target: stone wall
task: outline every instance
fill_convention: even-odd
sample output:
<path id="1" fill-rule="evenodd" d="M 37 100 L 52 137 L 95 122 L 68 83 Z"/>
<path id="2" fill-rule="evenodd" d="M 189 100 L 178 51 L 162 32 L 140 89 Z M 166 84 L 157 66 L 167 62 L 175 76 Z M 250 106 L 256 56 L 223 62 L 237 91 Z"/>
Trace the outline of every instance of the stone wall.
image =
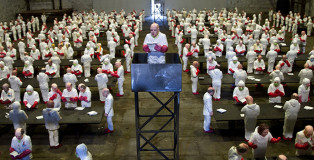
<path id="1" fill-rule="evenodd" d="M 0 15 L 0 22 L 8 22 L 14 19 L 15 19 L 16 13 L 21 11 L 25 11 L 27 9 L 26 4 L 24 0 L 1 0 L 0 4 L 1 8 Z"/>

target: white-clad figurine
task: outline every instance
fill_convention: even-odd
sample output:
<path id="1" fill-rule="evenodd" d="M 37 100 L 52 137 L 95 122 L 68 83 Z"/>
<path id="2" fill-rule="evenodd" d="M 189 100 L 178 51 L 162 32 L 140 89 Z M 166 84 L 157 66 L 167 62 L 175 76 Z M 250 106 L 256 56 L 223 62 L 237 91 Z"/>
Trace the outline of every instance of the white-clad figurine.
<path id="1" fill-rule="evenodd" d="M 298 88 L 299 102 L 309 102 L 310 100 L 309 94 L 310 92 L 310 86 L 311 84 L 309 79 L 308 78 L 304 78 L 301 84 Z"/>
<path id="2" fill-rule="evenodd" d="M 186 45 L 185 43 L 185 46 L 183 50 L 183 54 L 182 58 L 183 62 L 183 70 L 184 72 L 188 72 L 190 70 L 187 69 L 188 57 L 192 56 L 193 53 L 191 52 L 189 52 L 190 46 L 191 45 L 187 43 Z"/>
<path id="3" fill-rule="evenodd" d="M 240 81 L 242 80 L 245 84 L 247 76 L 247 73 L 244 69 L 243 71 L 243 67 L 242 64 L 239 64 L 237 68 L 239 68 L 234 72 L 233 77 L 235 80 L 235 86 L 238 86 L 239 81 Z"/>
<path id="4" fill-rule="evenodd" d="M 265 69 L 265 65 L 264 60 L 263 60 L 261 55 L 259 55 L 257 59 L 257 60 L 254 61 L 254 71 L 255 69 L 254 74 L 263 74 L 263 73 Z"/>
<path id="5" fill-rule="evenodd" d="M 257 56 L 257 54 L 254 50 L 252 46 L 250 49 L 249 47 L 249 50 L 246 55 L 247 63 L 247 73 L 253 73 L 254 63 L 255 60 Z"/>
<path id="6" fill-rule="evenodd" d="M 45 69 L 45 74 L 46 74 L 48 78 L 56 78 L 56 74 L 58 70 L 57 65 L 53 63 L 51 59 L 49 59 Z M 47 88 L 48 90 L 48 87 Z"/>
<path id="7" fill-rule="evenodd" d="M 200 39 L 199 42 L 200 43 L 203 45 L 204 53 L 208 52 L 209 50 L 210 44 L 211 46 L 210 39 L 209 40 L 208 35 L 205 35 L 204 38 Z"/>
<path id="8" fill-rule="evenodd" d="M 286 140 L 292 140 L 293 136 L 294 129 L 295 125 L 298 115 L 298 113 L 300 109 L 300 104 L 298 101 L 299 98 L 298 95 L 299 94 L 293 93 L 290 100 L 285 102 L 283 108 L 284 111 L 285 109 L 285 116 L 283 130 L 283 139 Z"/>
<path id="9" fill-rule="evenodd" d="M 73 74 L 74 74 L 78 77 L 81 77 L 81 75 L 83 71 L 82 67 L 79 63 L 78 65 L 78 60 L 74 59 L 76 60 L 73 60 L 73 65 L 71 66 L 71 70 Z"/>
<path id="10" fill-rule="evenodd" d="M 214 93 L 213 97 L 214 101 L 220 101 L 221 89 L 221 80 L 223 77 L 222 71 L 218 69 L 213 69 L 215 70 L 212 70 L 209 74 L 212 79 L 212 86 L 214 89 Z"/>
<path id="11" fill-rule="evenodd" d="M 221 44 L 221 40 L 217 40 L 217 44 L 214 46 L 214 50 L 217 57 L 221 57 L 222 55 L 222 54 L 224 47 L 222 43 Z"/>
<path id="12" fill-rule="evenodd" d="M 227 50 L 225 58 L 227 59 L 227 63 L 229 64 L 232 60 L 233 57 L 236 56 L 236 52 L 235 54 L 234 50 L 232 46 L 226 49 Z"/>
<path id="13" fill-rule="evenodd" d="M 107 119 L 108 128 L 104 129 L 105 133 L 110 133 L 114 132 L 113 121 L 112 123 L 112 118 L 114 115 L 113 103 L 114 101 L 113 97 L 110 92 L 108 88 L 104 88 L 102 93 L 105 98 L 106 98 L 105 101 L 104 111 L 105 111 L 104 115 Z"/>
<path id="14" fill-rule="evenodd" d="M 274 68 L 276 69 L 272 71 L 269 76 L 271 77 L 270 81 L 272 81 L 277 77 L 279 77 L 280 81 L 283 81 L 284 80 L 284 76 L 280 69 L 280 65 L 278 65 Z"/>
<path id="15" fill-rule="evenodd" d="M 77 32 L 76 37 L 73 37 L 74 43 L 74 47 L 78 48 L 82 47 L 83 40 L 82 36 L 78 33 Z M 75 38 L 77 39 L 74 39 Z"/>
<path id="16" fill-rule="evenodd" d="M 15 136 L 12 138 L 10 150 L 10 155 L 12 159 L 16 159 L 27 160 L 32 159 L 32 143 L 30 137 L 26 135 L 25 130 L 21 128 L 17 128 L 15 131 Z"/>
<path id="17" fill-rule="evenodd" d="M 79 160 L 92 160 L 92 156 L 90 152 L 88 151 L 87 146 L 83 143 L 81 144 L 79 144 L 76 148 L 76 152 L 75 152 L 76 154 L 75 155 L 79 158 L 81 159 Z"/>
<path id="18" fill-rule="evenodd" d="M 272 50 L 271 50 L 267 52 L 266 57 L 267 59 L 268 57 L 268 65 L 267 72 L 270 73 L 273 71 L 275 62 L 276 60 L 276 58 L 278 54 L 276 51 Z"/>
<path id="19" fill-rule="evenodd" d="M 239 44 L 236 45 L 236 47 L 235 51 L 238 56 L 244 56 L 245 52 L 246 52 L 246 48 L 242 41 L 240 41 Z"/>
<path id="20" fill-rule="evenodd" d="M 302 30 L 300 39 L 300 43 L 302 46 L 302 52 L 300 53 L 305 53 L 305 49 L 307 38 L 307 36 L 304 30 L 303 32 Z"/>
<path id="21" fill-rule="evenodd" d="M 118 80 L 118 88 L 119 92 L 115 95 L 118 97 L 120 97 L 124 95 L 123 87 L 124 79 L 124 69 L 121 63 L 121 61 L 117 61 L 115 62 L 115 66 L 117 69 L 118 70 L 111 73 L 112 76 L 117 78 Z"/>
<path id="22" fill-rule="evenodd" d="M 65 102 L 65 108 L 76 108 L 77 106 L 78 97 L 78 93 L 76 89 L 74 88 L 73 88 L 72 84 L 68 82 L 66 85 L 66 88 L 63 90 L 62 95 L 61 101 Z"/>
<path id="23" fill-rule="evenodd" d="M 306 65 L 307 63 L 309 67 L 313 72 L 314 70 L 314 55 L 312 55 L 308 58 L 310 59 L 306 61 Z"/>
<path id="24" fill-rule="evenodd" d="M 206 64 L 207 68 L 207 74 L 210 75 L 210 72 L 214 70 L 216 67 L 217 65 L 219 67 L 220 66 L 213 58 L 209 56 L 207 59 L 207 66 Z"/>
<path id="25" fill-rule="evenodd" d="M 9 113 L 9 118 L 13 123 L 14 129 L 16 130 L 18 128 L 23 128 L 26 133 L 26 122 L 28 118 L 28 117 L 24 110 L 21 110 L 21 106 L 20 102 L 16 101 L 12 104 L 12 109 Z"/>
<path id="26" fill-rule="evenodd" d="M 157 23 L 153 23 L 150 27 L 151 32 L 146 35 L 143 45 L 143 50 L 148 53 L 149 52 L 153 51 L 157 51 L 165 53 L 168 49 L 168 44 L 167 40 L 166 35 L 160 32 L 159 29 L 159 25 Z M 155 42 L 155 46 L 153 50 L 151 50 L 147 44 L 150 44 L 148 43 L 154 44 Z"/>
<path id="27" fill-rule="evenodd" d="M 80 86 L 79 84 L 79 89 L 80 91 L 78 97 L 80 98 L 78 98 L 81 102 L 82 107 L 91 107 L 91 93 L 89 89 L 90 88 L 87 88 L 85 84 L 81 84 Z"/>
<path id="28" fill-rule="evenodd" d="M 287 58 L 290 64 L 290 66 L 288 70 L 288 72 L 292 72 L 293 68 L 293 66 L 295 59 L 297 56 L 297 52 L 290 50 L 289 50 L 286 55 Z"/>
<path id="29" fill-rule="evenodd" d="M 244 115 L 245 132 L 245 139 L 247 142 L 250 138 L 252 133 L 253 133 L 256 126 L 257 120 L 258 115 L 259 117 L 260 111 L 260 106 L 255 103 L 253 103 L 253 97 L 249 96 L 247 97 L 246 98 L 247 103 L 241 110 L 241 112 L 243 112 L 245 116 Z"/>
<path id="30" fill-rule="evenodd" d="M 0 79 L 5 79 L 10 77 L 10 72 L 8 67 L 4 65 L 6 64 L 2 61 L 0 61 Z"/>
<path id="31" fill-rule="evenodd" d="M 48 82 L 50 81 L 48 75 L 44 73 L 47 71 L 43 68 L 39 74 L 37 76 L 37 81 L 39 82 L 39 86 L 41 91 L 42 97 L 44 102 L 47 103 L 48 99 L 48 95 L 49 91 Z"/>
<path id="32" fill-rule="evenodd" d="M 59 122 L 62 118 L 57 111 L 53 109 L 55 105 L 54 103 L 55 102 L 50 100 L 50 101 L 47 102 L 47 108 L 43 109 L 42 113 L 45 121 L 45 127 L 48 131 L 49 135 L 49 141 L 51 150 L 52 149 L 57 149 L 61 147 L 63 145 L 59 144 L 59 133 L 58 129 L 60 128 L 59 123 Z"/>
<path id="33" fill-rule="evenodd" d="M 71 68 L 67 68 L 66 73 L 67 71 L 67 73 L 63 75 L 63 81 L 65 84 L 65 86 L 68 82 L 71 83 L 73 88 L 76 88 L 76 82 L 78 81 L 76 75 L 72 73 L 72 72 Z"/>
<path id="34" fill-rule="evenodd" d="M 113 72 L 113 66 L 110 62 L 109 58 L 105 58 L 102 65 L 102 69 L 103 73 L 107 74 L 108 77 L 111 77 L 111 74 L 109 73 Z"/>
<path id="35" fill-rule="evenodd" d="M 309 70 L 309 66 L 306 62 L 306 64 L 304 64 L 304 69 L 301 70 L 298 75 L 300 78 L 300 82 L 298 83 L 302 84 L 303 83 L 303 79 L 305 78 L 309 78 L 307 79 L 311 80 L 313 76 L 313 72 L 310 68 Z"/>
<path id="36" fill-rule="evenodd" d="M 6 107 L 4 108 L 11 109 L 12 109 L 12 104 L 15 100 L 15 94 L 13 89 L 11 89 L 8 83 L 4 83 L 2 86 L 2 90 L 0 99 L 0 103 L 4 105 Z"/>
<path id="37" fill-rule="evenodd" d="M 66 44 L 66 52 L 67 50 L 66 54 L 67 52 L 66 57 L 68 59 L 73 59 L 74 50 L 73 49 L 71 46 L 71 44 Z"/>
<path id="38" fill-rule="evenodd" d="M 108 78 L 107 74 L 103 73 L 101 68 L 98 68 L 97 71 L 98 74 L 95 77 L 96 82 L 97 82 L 99 93 L 100 101 L 104 103 L 105 102 L 105 98 L 102 93 L 102 90 L 105 88 L 107 88 Z"/>
<path id="39" fill-rule="evenodd" d="M 7 54 L 9 55 L 6 55 L 10 57 L 14 60 L 18 59 L 17 58 L 16 56 L 17 56 L 16 50 L 13 46 L 12 44 L 11 46 L 7 47 L 9 48 Z"/>
<path id="40" fill-rule="evenodd" d="M 55 83 L 54 82 L 51 86 L 51 89 L 49 93 L 48 94 L 49 101 L 53 101 L 54 103 L 54 107 L 52 108 L 61 108 L 61 101 L 62 93 L 58 88 L 57 84 Z"/>
<path id="41" fill-rule="evenodd" d="M 192 44 L 191 42 L 190 52 L 194 53 L 191 55 L 195 57 L 196 57 L 197 59 L 200 51 L 200 50 L 199 46 L 195 43 L 197 42 L 193 42 Z"/>
<path id="42" fill-rule="evenodd" d="M 25 61 L 24 64 L 23 72 L 22 73 L 25 77 L 26 78 L 33 78 L 34 77 L 33 73 L 34 75 L 34 69 L 32 65 L 29 61 Z"/>
<path id="43" fill-rule="evenodd" d="M 248 88 L 246 87 L 244 82 L 241 80 L 240 80 L 237 87 L 234 88 L 233 94 L 233 98 L 237 104 L 245 104 L 247 103 L 245 97 L 249 96 L 250 95 L 249 92 Z"/>
<path id="44" fill-rule="evenodd" d="M 115 58 L 115 50 L 117 45 L 113 38 L 114 37 L 110 37 L 108 42 L 107 45 L 109 49 L 110 55 L 112 58 Z"/>
<path id="45" fill-rule="evenodd" d="M 212 99 L 212 97 L 214 93 L 214 88 L 210 87 L 209 87 L 206 93 L 204 94 L 203 99 L 204 104 L 203 111 L 204 119 L 203 132 L 206 133 L 213 133 L 213 129 L 211 127 L 210 129 L 211 116 L 213 116 Z"/>
<path id="46" fill-rule="evenodd" d="M 289 69 L 291 66 L 290 62 L 288 61 L 286 55 L 283 55 L 282 58 L 283 59 L 278 62 L 278 66 L 279 64 L 281 68 L 280 70 L 284 73 L 288 73 L 289 71 Z"/>
<path id="47" fill-rule="evenodd" d="M 195 42 L 196 44 L 197 41 L 198 31 L 194 25 L 191 30 L 191 43 Z"/>
<path id="48" fill-rule="evenodd" d="M 13 69 L 14 60 L 12 58 L 9 54 L 5 54 L 7 55 L 3 58 L 3 61 L 5 65 L 8 69 L 9 70 L 9 74 L 11 74 Z M 1 76 L 3 76 L 2 74 Z M 8 78 L 7 76 L 6 78 Z"/>
<path id="49" fill-rule="evenodd" d="M 297 132 L 295 140 L 296 156 L 308 155 L 312 155 L 313 149 L 314 138 L 313 127 L 310 125 L 306 125 L 308 126 L 305 126 L 304 130 Z"/>
<path id="50" fill-rule="evenodd" d="M 128 44 L 125 44 L 124 46 L 124 50 L 126 51 L 122 51 L 123 53 L 124 58 L 125 56 L 126 65 L 126 69 L 127 69 L 125 73 L 130 73 L 131 71 L 131 59 L 132 53 L 131 49 L 130 49 Z"/>
<path id="51" fill-rule="evenodd" d="M 50 58 L 52 62 L 52 63 L 56 65 L 57 69 L 55 76 L 56 78 L 60 77 L 60 68 L 61 60 L 58 55 L 57 52 L 52 52 L 52 57 Z"/>
<path id="52" fill-rule="evenodd" d="M 236 146 L 233 146 L 229 149 L 228 154 L 228 160 L 241 160 L 243 159 L 243 155 L 245 155 L 249 149 L 248 145 L 244 143 L 239 144 L 236 148 Z"/>
<path id="53" fill-rule="evenodd" d="M 37 106 L 40 101 L 39 95 L 37 91 L 34 91 L 33 87 L 30 85 L 29 84 L 26 88 L 26 92 L 24 93 L 23 102 L 26 108 L 28 109 L 32 109 L 37 108 Z"/>
<path id="54" fill-rule="evenodd" d="M 194 95 L 198 95 L 200 93 L 197 90 L 198 79 L 198 75 L 200 71 L 199 70 L 198 68 L 199 64 L 197 61 L 194 61 L 192 65 L 190 65 L 191 78 L 192 84 L 192 92 Z"/>
<path id="55" fill-rule="evenodd" d="M 183 32 L 180 32 L 178 36 L 176 46 L 177 44 L 178 50 L 178 54 L 181 58 L 182 56 L 182 44 L 184 43 Z"/>
<path id="56" fill-rule="evenodd" d="M 240 63 L 238 60 L 238 59 L 235 55 L 233 58 L 232 56 L 232 61 L 228 63 L 228 74 L 234 74 L 234 73 L 237 69 L 237 68 Z"/>
<path id="57" fill-rule="evenodd" d="M 81 58 L 81 63 L 83 64 L 84 70 L 84 76 L 86 77 L 90 77 L 91 73 L 90 75 L 91 65 L 92 59 L 90 55 L 84 54 Z"/>
<path id="58" fill-rule="evenodd" d="M 93 46 L 92 48 L 90 44 L 87 44 L 85 50 L 84 51 L 84 55 L 87 55 L 91 57 L 94 55 L 94 51 L 95 53 Z"/>
<path id="59" fill-rule="evenodd" d="M 269 103 L 281 103 L 281 97 L 285 95 L 284 89 L 281 83 L 280 85 L 280 81 L 281 82 L 279 77 L 276 77 L 270 85 L 269 84 L 268 91 L 269 99 Z"/>
<path id="60" fill-rule="evenodd" d="M 257 126 L 255 130 L 252 134 L 248 143 L 248 144 L 252 149 L 253 158 L 256 159 L 258 158 L 263 159 L 265 158 L 268 142 L 275 143 L 279 142 L 281 138 L 280 137 L 276 138 L 273 138 L 272 134 L 269 131 L 269 126 L 266 124 L 263 123 L 258 126 Z"/>
<path id="61" fill-rule="evenodd" d="M 14 90 L 15 100 L 16 101 L 20 102 L 21 101 L 20 94 L 20 88 L 23 83 L 20 79 L 21 78 L 17 77 L 17 72 L 18 71 L 14 70 L 13 69 L 12 74 L 9 78 L 8 80 L 10 84 L 12 89 Z"/>
<path id="62" fill-rule="evenodd" d="M 24 59 L 24 54 L 26 46 L 24 42 L 23 43 L 24 39 L 22 39 L 18 44 L 18 48 L 20 56 L 20 59 Z"/>

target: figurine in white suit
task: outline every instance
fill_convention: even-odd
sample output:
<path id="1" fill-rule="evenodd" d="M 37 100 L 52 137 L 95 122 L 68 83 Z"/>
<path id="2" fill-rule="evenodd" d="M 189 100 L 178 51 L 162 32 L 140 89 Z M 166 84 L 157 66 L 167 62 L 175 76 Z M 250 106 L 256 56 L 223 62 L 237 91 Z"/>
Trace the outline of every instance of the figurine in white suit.
<path id="1" fill-rule="evenodd" d="M 47 103 L 48 99 L 48 95 L 49 91 L 48 82 L 50 81 L 48 76 L 47 75 L 46 73 L 45 75 L 45 69 L 43 68 L 41 72 L 37 75 L 37 81 L 39 82 L 39 86 L 41 91 L 42 97 L 44 102 Z"/>
<path id="2" fill-rule="evenodd" d="M 37 108 L 37 106 L 40 101 L 39 95 L 37 91 L 34 91 L 33 87 L 30 85 L 29 84 L 26 88 L 26 92 L 24 93 L 23 102 L 27 109 L 32 109 Z"/>
<path id="3" fill-rule="evenodd" d="M 49 135 L 50 148 L 55 149 L 57 149 L 61 147 L 62 146 L 59 142 L 59 133 L 58 129 L 60 128 L 59 123 L 59 122 L 62 118 L 56 110 L 53 110 L 54 106 L 54 101 L 51 101 L 51 100 L 47 102 L 47 108 L 43 109 L 42 114 L 43 112 L 43 117 L 45 121 L 45 126 L 48 131 Z"/>
<path id="4" fill-rule="evenodd" d="M 91 64 L 92 60 L 91 56 L 86 54 L 84 54 L 81 58 L 81 63 L 83 64 L 84 70 L 84 76 L 86 77 L 90 77 Z"/>
<path id="5" fill-rule="evenodd" d="M 91 107 L 91 93 L 89 89 L 86 89 L 88 88 L 84 85 L 86 84 L 81 84 L 83 85 L 79 85 L 79 89 L 80 91 L 78 97 L 80 98 L 78 98 L 81 102 L 82 107 Z"/>
<path id="6" fill-rule="evenodd" d="M 191 76 L 192 86 L 192 92 L 194 95 L 198 95 L 200 93 L 198 92 L 197 92 L 198 76 L 199 72 L 200 72 L 198 68 L 199 64 L 197 61 L 194 61 L 192 65 L 190 67 Z"/>
<path id="7" fill-rule="evenodd" d="M 118 62 L 115 62 L 115 66 L 117 69 L 118 70 L 111 73 L 112 76 L 117 78 L 118 80 L 118 88 L 119 92 L 115 95 L 118 97 L 120 97 L 124 95 L 123 87 L 124 79 L 124 69 L 120 61 L 116 61 Z"/>
<path id="8" fill-rule="evenodd" d="M 242 143 L 237 146 L 233 146 L 229 149 L 228 154 L 228 160 L 241 160 L 243 159 L 243 155 L 245 155 L 249 149 L 248 145 L 244 143 Z"/>
<path id="9" fill-rule="evenodd" d="M 245 104 L 247 103 L 245 97 L 249 96 L 249 91 L 247 87 L 246 87 L 244 82 L 241 80 L 240 80 L 237 87 L 235 87 L 233 93 L 233 97 L 236 103 L 239 104 Z"/>
<path id="10" fill-rule="evenodd" d="M 20 78 L 15 75 L 17 75 L 17 71 L 15 69 L 14 71 L 13 69 L 12 74 L 9 78 L 8 80 L 10 84 L 12 89 L 14 90 L 15 100 L 16 101 L 20 102 L 21 101 L 20 94 L 20 88 L 23 83 L 20 79 Z"/>
<path id="11" fill-rule="evenodd" d="M 244 69 L 243 71 L 243 67 L 242 64 L 239 64 L 238 67 L 238 69 L 234 72 L 233 77 L 235 80 L 235 86 L 238 86 L 239 81 L 240 81 L 242 80 L 245 84 L 247 76 L 247 73 Z"/>
<path id="12" fill-rule="evenodd" d="M 308 78 L 304 78 L 301 84 L 298 88 L 299 102 L 309 102 L 310 100 L 309 93 L 310 95 L 310 86 L 311 84 L 309 79 Z"/>
<path id="13" fill-rule="evenodd" d="M 51 90 L 48 94 L 49 101 L 53 101 L 54 103 L 54 108 L 60 108 L 61 106 L 61 101 L 62 93 L 58 88 L 57 84 L 55 83 L 54 82 L 51 86 Z"/>
<path id="14" fill-rule="evenodd" d="M 254 74 L 263 74 L 263 73 L 265 69 L 265 65 L 264 60 L 263 60 L 261 55 L 259 55 L 257 59 L 257 60 L 254 61 L 254 71 L 255 69 Z"/>
<path id="15" fill-rule="evenodd" d="M 61 99 L 64 103 L 65 101 L 65 108 L 75 108 L 77 107 L 78 95 L 77 91 L 76 89 L 72 87 L 72 84 L 68 82 L 66 85 L 66 87 L 63 91 Z"/>
<path id="16" fill-rule="evenodd" d="M 310 68 L 309 70 L 309 66 L 306 62 L 306 64 L 304 64 L 304 69 L 301 70 L 298 75 L 300 78 L 300 82 L 298 83 L 302 84 L 303 83 L 303 79 L 306 78 L 310 79 L 308 80 L 312 79 L 313 75 L 313 72 Z"/>
<path id="17" fill-rule="evenodd" d="M 281 103 L 281 97 L 285 95 L 284 89 L 281 83 L 280 85 L 280 81 L 281 82 L 279 77 L 276 77 L 270 85 L 269 84 L 268 91 L 269 99 L 269 103 Z"/>
<path id="18" fill-rule="evenodd" d="M 295 142 L 296 154 L 297 156 L 308 155 L 312 155 L 313 149 L 314 138 L 313 127 L 310 125 L 306 125 L 308 126 L 305 126 L 304 130 L 297 132 Z"/>
<path id="19" fill-rule="evenodd" d="M 283 139 L 291 141 L 293 137 L 294 128 L 298 115 L 298 113 L 300 109 L 300 104 L 298 101 L 299 98 L 297 93 L 293 93 L 290 100 L 285 102 L 283 108 L 285 111 L 285 116 L 283 130 Z"/>
<path id="20" fill-rule="evenodd" d="M 247 103 L 241 110 L 241 112 L 243 112 L 245 116 L 244 118 L 245 130 L 245 141 L 248 141 L 250 138 L 252 133 L 253 133 L 256 126 L 257 118 L 259 116 L 260 112 L 260 106 L 255 103 L 253 103 L 253 97 L 249 96 L 247 96 L 246 99 Z"/>
<path id="21" fill-rule="evenodd" d="M 26 135 L 24 129 L 20 128 L 17 128 L 15 131 L 15 136 L 12 138 L 10 150 L 10 155 L 12 159 L 16 159 L 27 160 L 32 159 L 32 145 L 30 137 Z"/>
<path id="22" fill-rule="evenodd" d="M 15 93 L 13 89 L 11 89 L 8 83 L 4 83 L 2 86 L 2 90 L 0 99 L 0 103 L 3 104 L 4 104 L 5 108 L 10 109 L 12 108 L 12 104 L 15 100 Z"/>
<path id="23" fill-rule="evenodd" d="M 213 116 L 212 101 L 212 97 L 214 93 L 214 88 L 210 87 L 209 87 L 206 93 L 204 94 L 203 98 L 204 106 L 203 110 L 204 120 L 204 124 L 203 129 L 204 133 L 213 133 L 213 130 L 214 129 L 210 128 L 211 116 Z"/>
<path id="24" fill-rule="evenodd" d="M 114 101 L 113 97 L 110 92 L 108 88 L 104 88 L 102 93 L 105 98 L 106 98 L 105 101 L 104 111 L 105 110 L 104 116 L 108 118 L 107 119 L 108 128 L 105 129 L 105 133 L 110 133 L 114 132 L 113 122 L 112 121 L 112 117 L 114 116 L 113 101 Z"/>
<path id="25" fill-rule="evenodd" d="M 212 86 L 214 89 L 214 93 L 213 97 L 214 101 L 220 101 L 221 89 L 221 80 L 223 77 L 222 71 L 218 69 L 215 69 L 210 72 L 209 73 L 209 74 L 212 79 Z"/>
<path id="26" fill-rule="evenodd" d="M 263 159 L 265 158 L 268 142 L 275 143 L 279 142 L 281 138 L 280 137 L 276 138 L 273 138 L 272 134 L 269 131 L 269 126 L 266 124 L 263 123 L 259 125 L 252 134 L 248 143 L 248 145 L 252 148 L 253 158 L 259 158 Z"/>
<path id="27" fill-rule="evenodd" d="M 100 100 L 103 104 L 105 102 L 105 98 L 102 93 L 102 90 L 105 88 L 107 88 L 108 78 L 107 74 L 103 73 L 101 68 L 98 68 L 97 71 L 98 74 L 95 77 L 96 82 L 97 82 L 99 93 Z"/>
<path id="28" fill-rule="evenodd" d="M 268 57 L 268 65 L 267 72 L 270 73 L 274 70 L 274 66 L 276 59 L 276 58 L 278 54 L 276 51 L 272 50 L 271 50 L 267 52 L 266 57 L 267 59 Z"/>
<path id="29" fill-rule="evenodd" d="M 18 128 L 23 128 L 26 133 L 26 122 L 28 118 L 28 117 L 24 110 L 21 110 L 21 106 L 20 102 L 16 101 L 12 104 L 13 111 L 12 109 L 9 113 L 9 118 L 13 123 L 14 129 L 16 130 Z"/>

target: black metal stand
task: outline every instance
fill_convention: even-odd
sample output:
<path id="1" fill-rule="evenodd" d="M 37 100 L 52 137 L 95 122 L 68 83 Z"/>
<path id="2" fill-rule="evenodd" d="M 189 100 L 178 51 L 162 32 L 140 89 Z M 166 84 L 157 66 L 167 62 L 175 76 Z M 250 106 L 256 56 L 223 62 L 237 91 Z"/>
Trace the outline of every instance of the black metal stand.
<path id="1" fill-rule="evenodd" d="M 158 101 L 161 106 L 154 113 L 150 115 L 141 115 L 140 112 L 139 99 L 138 92 L 134 92 L 135 98 L 135 108 L 136 128 L 137 150 L 137 158 L 138 160 L 142 159 L 140 153 L 146 151 L 153 151 L 157 152 L 164 158 L 168 160 L 168 159 L 179 159 L 179 138 L 178 140 L 179 134 L 179 108 L 180 96 L 180 92 L 173 92 L 174 94 L 168 99 L 166 103 L 164 103 L 157 97 L 152 92 L 148 92 L 154 99 Z M 173 133 L 173 147 L 171 148 L 159 148 L 151 142 L 156 136 L 165 133 Z M 155 118 L 159 118 L 162 117 L 169 117 L 168 121 L 165 122 L 159 129 L 155 130 L 144 130 L 143 128 L 147 125 Z M 173 129 L 169 130 L 165 130 L 163 129 L 171 123 L 172 121 L 173 123 Z M 173 100 L 174 101 L 173 105 L 173 111 L 172 109 L 166 106 Z M 171 114 L 158 114 L 164 109 L 168 111 Z M 165 155 L 165 152 L 170 153 L 168 152 L 173 152 L 173 158 L 169 156 Z M 143 118 L 148 119 L 142 124 L 140 124 L 140 119 Z M 147 135 L 147 137 L 142 133 L 153 133 L 153 135 L 149 137 Z M 147 144 L 149 144 L 149 146 L 153 149 L 147 149 Z M 141 143 L 141 140 L 144 140 L 143 143 Z"/>

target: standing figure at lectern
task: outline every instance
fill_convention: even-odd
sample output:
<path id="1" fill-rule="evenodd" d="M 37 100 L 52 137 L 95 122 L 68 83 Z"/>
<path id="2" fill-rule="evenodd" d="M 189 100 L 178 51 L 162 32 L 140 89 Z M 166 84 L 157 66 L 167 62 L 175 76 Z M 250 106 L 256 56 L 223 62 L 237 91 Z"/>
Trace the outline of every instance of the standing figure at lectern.
<path id="1" fill-rule="evenodd" d="M 160 32 L 159 30 L 159 26 L 157 23 L 153 23 L 150 27 L 150 33 L 147 34 L 144 41 L 143 46 L 143 50 L 148 53 L 148 63 L 152 64 L 161 63 L 165 63 L 165 53 L 168 49 L 168 44 L 167 40 L 166 35 Z"/>

